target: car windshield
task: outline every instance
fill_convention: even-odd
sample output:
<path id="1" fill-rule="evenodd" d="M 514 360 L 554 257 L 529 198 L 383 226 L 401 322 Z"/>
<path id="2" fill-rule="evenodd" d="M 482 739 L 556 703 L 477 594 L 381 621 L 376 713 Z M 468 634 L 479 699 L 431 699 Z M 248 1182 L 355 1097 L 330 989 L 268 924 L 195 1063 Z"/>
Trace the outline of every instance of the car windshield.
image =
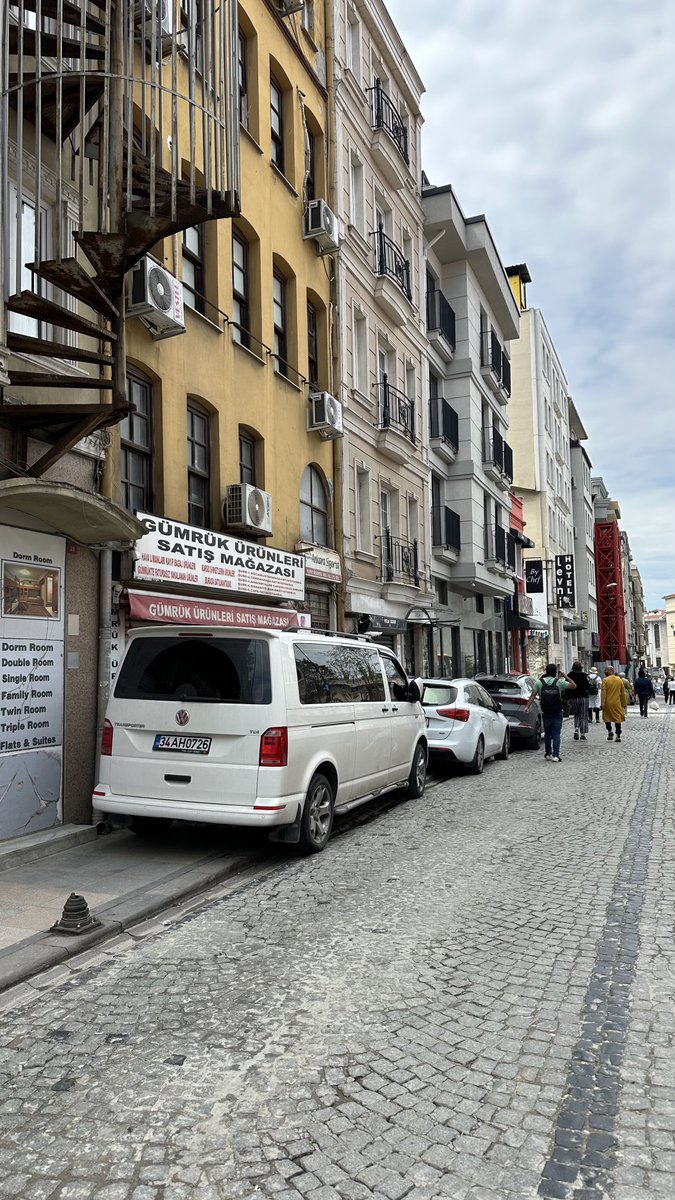
<path id="1" fill-rule="evenodd" d="M 521 690 L 521 686 L 518 681 L 480 678 L 477 682 L 487 691 L 492 694 L 499 693 L 507 693 L 520 694 Z"/>
<path id="2" fill-rule="evenodd" d="M 456 687 L 449 685 L 445 685 L 427 684 L 424 689 L 423 702 L 426 705 L 440 706 L 453 703 L 457 699 L 458 691 Z"/>

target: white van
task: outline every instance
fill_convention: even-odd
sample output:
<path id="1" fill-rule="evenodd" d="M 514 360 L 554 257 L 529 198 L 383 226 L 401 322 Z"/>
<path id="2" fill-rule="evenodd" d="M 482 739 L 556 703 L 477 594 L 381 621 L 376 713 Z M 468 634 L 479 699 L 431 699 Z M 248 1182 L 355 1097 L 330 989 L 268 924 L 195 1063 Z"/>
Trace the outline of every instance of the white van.
<path id="1" fill-rule="evenodd" d="M 306 854 L 322 850 L 330 835 L 334 816 L 390 789 L 405 787 L 413 798 L 424 792 L 428 751 L 421 681 L 409 681 L 393 653 L 364 640 L 305 632 L 163 626 L 132 631 L 113 689 L 102 734 L 100 778 L 92 797 L 96 817 L 124 816 L 137 833 L 150 833 L 175 819 L 271 829 L 272 840 L 297 843 Z"/>

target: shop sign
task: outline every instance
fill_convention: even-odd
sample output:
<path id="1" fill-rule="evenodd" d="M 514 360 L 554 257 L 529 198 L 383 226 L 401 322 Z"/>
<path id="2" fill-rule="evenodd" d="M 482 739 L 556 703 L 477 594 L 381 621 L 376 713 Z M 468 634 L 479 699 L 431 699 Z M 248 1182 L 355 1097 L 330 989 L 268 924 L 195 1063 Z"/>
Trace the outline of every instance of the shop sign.
<path id="1" fill-rule="evenodd" d="M 148 532 L 135 543 L 134 579 L 157 583 L 168 583 L 196 588 L 265 596 L 269 598 L 303 600 L 305 592 L 305 556 L 152 515 L 138 512 L 137 516 Z"/>
<path id="2" fill-rule="evenodd" d="M 62 771 L 65 621 L 64 604 L 65 538 L 5 526 L 0 529 L 0 567 L 2 578 L 0 626 L 0 837 L 4 838 L 49 828 L 59 821 Z"/>
<path id="3" fill-rule="evenodd" d="M 543 593 L 544 589 L 544 582 L 543 563 L 541 559 L 527 559 L 524 565 L 525 571 L 525 587 L 527 593 Z"/>
<path id="4" fill-rule="evenodd" d="M 295 548 L 304 555 L 306 576 L 332 583 L 340 583 L 342 578 L 340 558 L 337 552 L 326 548 L 315 546 L 306 547 L 306 543 L 298 543 Z"/>
<path id="5" fill-rule="evenodd" d="M 574 609 L 575 601 L 574 555 L 570 554 L 561 554 L 555 556 L 555 596 L 557 607 Z"/>
<path id="6" fill-rule="evenodd" d="M 533 603 L 532 596 L 519 592 L 517 595 L 517 611 L 522 615 L 533 615 Z"/>
<path id="7" fill-rule="evenodd" d="M 309 629 L 311 623 L 309 614 L 283 608 L 267 608 L 223 603 L 195 598 L 130 590 L 128 594 L 130 620 L 135 621 L 150 621 L 163 623 L 195 625 L 242 629 L 250 628 L 267 629 L 287 629 L 296 626 Z"/>
<path id="8" fill-rule="evenodd" d="M 358 631 L 362 633 L 369 632 L 380 632 L 390 634 L 398 634 L 407 632 L 408 625 L 405 619 L 398 618 L 387 616 L 365 614 L 358 619 Z"/>

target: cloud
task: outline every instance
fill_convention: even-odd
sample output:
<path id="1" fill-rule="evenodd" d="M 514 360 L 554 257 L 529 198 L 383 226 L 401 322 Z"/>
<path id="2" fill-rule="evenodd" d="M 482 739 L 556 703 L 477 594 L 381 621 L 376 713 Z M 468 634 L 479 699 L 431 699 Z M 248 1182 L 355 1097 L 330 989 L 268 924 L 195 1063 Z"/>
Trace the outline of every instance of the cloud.
<path id="1" fill-rule="evenodd" d="M 565 370 L 572 394 L 589 432 L 588 453 L 622 507 L 623 520 L 652 605 L 657 606 L 664 591 L 675 590 L 675 403 L 675 340 L 672 333 L 675 308 L 675 77 L 675 5 L 670 1 L 612 0 L 565 0 L 543 7 L 539 0 L 511 0 L 501 7 L 488 0 L 416 0 L 390 0 L 389 8 L 425 84 L 423 145 L 425 170 L 434 184 L 451 182 L 466 213 L 486 213 L 504 263 L 527 261 L 533 278 L 528 302 L 542 309 Z"/>

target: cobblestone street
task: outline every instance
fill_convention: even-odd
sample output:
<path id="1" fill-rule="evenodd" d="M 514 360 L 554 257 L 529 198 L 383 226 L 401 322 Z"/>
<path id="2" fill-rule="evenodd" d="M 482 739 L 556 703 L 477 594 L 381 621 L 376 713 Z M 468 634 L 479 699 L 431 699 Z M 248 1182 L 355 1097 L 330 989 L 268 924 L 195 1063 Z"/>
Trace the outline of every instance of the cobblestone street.
<path id="1" fill-rule="evenodd" d="M 560 766 L 528 751 L 488 765 L 482 778 L 450 773 L 417 801 L 403 801 L 338 830 L 325 853 L 309 860 L 290 859 L 247 881 L 237 881 L 170 925 L 97 954 L 74 977 L 53 980 L 35 1000 L 9 996 L 0 1025 L 0 1196 L 42 1200 L 350 1200 L 520 1199 L 528 1197 L 645 1200 L 673 1194 L 675 1173 L 674 872 L 675 868 L 673 711 L 662 710 L 643 722 L 632 709 L 622 744 L 608 743 L 603 725 L 593 727 L 586 742 L 574 743 L 566 721 Z"/>

